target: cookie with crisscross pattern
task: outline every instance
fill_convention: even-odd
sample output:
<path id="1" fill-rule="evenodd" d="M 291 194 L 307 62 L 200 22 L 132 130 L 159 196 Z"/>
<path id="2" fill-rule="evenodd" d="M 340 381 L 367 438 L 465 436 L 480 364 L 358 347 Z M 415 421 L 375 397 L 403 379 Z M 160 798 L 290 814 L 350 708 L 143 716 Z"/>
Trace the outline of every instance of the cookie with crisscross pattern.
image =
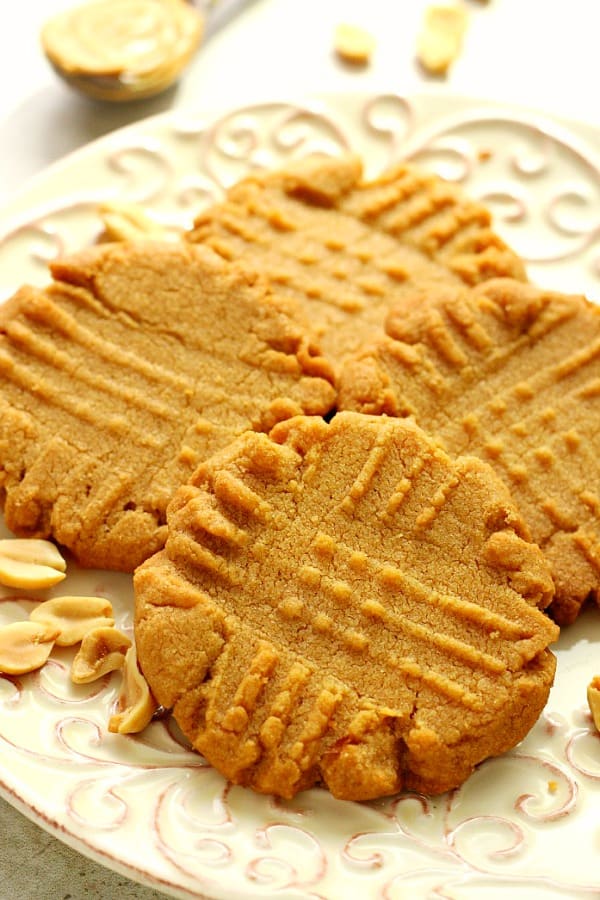
<path id="1" fill-rule="evenodd" d="M 208 249 L 184 244 L 130 243 L 99 246 L 52 265 L 54 281 L 47 289 L 25 287 L 0 308 L 0 482 L 8 527 L 22 536 L 52 537 L 73 551 L 83 565 L 130 570 L 165 543 L 165 509 L 176 487 L 188 478 L 200 461 L 247 429 L 269 430 L 279 420 L 303 412 L 326 414 L 335 399 L 331 368 L 317 352 L 290 302 L 274 298 L 263 281 L 240 266 L 227 264 Z"/>
<path id="2" fill-rule="evenodd" d="M 416 293 L 389 315 L 385 333 L 346 365 L 340 377 L 339 407 L 367 412 L 414 416 L 420 425 L 435 434 L 451 453 L 473 453 L 490 463 L 507 484 L 535 539 L 550 561 L 557 590 L 551 610 L 561 625 L 573 621 L 587 597 L 600 599 L 600 308 L 581 297 L 566 295 L 501 278 L 472 289 L 447 287 Z"/>
<path id="3" fill-rule="evenodd" d="M 189 483 L 178 491 L 169 509 L 167 546 L 136 571 L 136 644 L 142 669 L 159 703 L 170 708 L 194 747 L 233 782 L 287 797 L 314 784 L 324 783 L 337 798 L 370 799 L 405 788 L 433 793 L 459 785 L 482 759 L 509 749 L 529 731 L 545 703 L 554 672 L 554 658 L 547 648 L 559 630 L 541 610 L 550 601 L 553 585 L 540 549 L 526 540 L 526 529 L 504 485 L 487 465 L 472 457 L 451 458 L 411 421 L 342 413 L 328 423 L 315 417 L 297 417 L 277 426 L 270 435 L 247 433 L 200 466 Z"/>
<path id="4" fill-rule="evenodd" d="M 224 200 L 199 214 L 187 240 L 208 245 L 227 260 L 241 259 L 266 275 L 282 294 L 300 301 L 325 355 L 336 366 L 381 327 L 386 314 L 415 284 L 475 284 L 501 274 L 524 280 L 524 264 L 494 231 L 489 209 L 467 197 L 457 186 L 403 161 L 370 181 L 362 177 L 362 163 L 355 155 L 338 158 L 313 157 L 289 164 L 284 170 L 254 173 L 229 189 Z"/>

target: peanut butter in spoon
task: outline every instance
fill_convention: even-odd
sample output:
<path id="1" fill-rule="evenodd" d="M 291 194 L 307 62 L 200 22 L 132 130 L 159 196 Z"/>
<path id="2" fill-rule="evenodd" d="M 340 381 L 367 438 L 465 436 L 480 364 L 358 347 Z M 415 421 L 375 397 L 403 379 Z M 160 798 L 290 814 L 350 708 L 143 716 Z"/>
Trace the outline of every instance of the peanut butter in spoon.
<path id="1" fill-rule="evenodd" d="M 74 87 L 97 99 L 119 101 L 146 98 L 159 93 L 174 83 L 200 44 L 204 23 L 201 14 L 184 0 L 93 0 L 56 16 L 47 22 L 42 30 L 41 39 L 44 52 L 59 75 Z"/>

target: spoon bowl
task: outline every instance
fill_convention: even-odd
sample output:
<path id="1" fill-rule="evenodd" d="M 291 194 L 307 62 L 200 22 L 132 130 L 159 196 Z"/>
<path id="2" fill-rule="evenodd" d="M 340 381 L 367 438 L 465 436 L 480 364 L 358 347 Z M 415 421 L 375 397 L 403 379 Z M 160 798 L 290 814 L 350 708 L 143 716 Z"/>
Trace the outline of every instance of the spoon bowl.
<path id="1" fill-rule="evenodd" d="M 151 97 L 167 89 L 176 81 L 199 47 L 204 33 L 204 17 L 185 0 L 93 0 L 49 19 L 42 29 L 41 42 L 46 56 L 58 75 L 74 88 L 96 99 L 123 102 Z"/>

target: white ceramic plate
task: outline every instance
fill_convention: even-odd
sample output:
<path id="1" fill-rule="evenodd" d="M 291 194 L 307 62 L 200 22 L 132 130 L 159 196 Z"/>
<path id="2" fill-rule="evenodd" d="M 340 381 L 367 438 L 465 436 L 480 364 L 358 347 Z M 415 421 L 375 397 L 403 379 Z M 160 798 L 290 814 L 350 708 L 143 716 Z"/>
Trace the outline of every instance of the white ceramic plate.
<path id="1" fill-rule="evenodd" d="M 8 800 L 61 839 L 108 866 L 179 897 L 326 898 L 504 898 L 511 889 L 522 899 L 600 896 L 600 737 L 594 730 L 586 703 L 586 685 L 600 670 L 600 614 L 591 608 L 559 639 L 557 679 L 545 712 L 526 740 L 513 753 L 483 764 L 462 788 L 434 800 L 409 794 L 361 805 L 337 801 L 322 790 L 310 790 L 286 804 L 229 785 L 198 756 L 188 750 L 169 721 L 154 722 L 141 736 L 125 737 L 109 734 L 106 725 L 120 686 L 115 675 L 86 688 L 71 685 L 67 674 L 72 651 L 57 651 L 41 672 L 18 678 L 0 677 L 0 790 Z M 101 228 L 95 210 L 99 201 L 112 198 L 143 203 L 166 225 L 187 226 L 200 207 L 221 196 L 224 188 L 255 167 L 272 166 L 315 150 L 333 153 L 352 148 L 364 155 L 371 175 L 402 155 L 462 183 L 471 196 L 484 199 L 495 213 L 497 229 L 527 261 L 530 277 L 539 283 L 600 299 L 600 134 L 584 126 L 557 122 L 524 110 L 438 95 L 405 98 L 393 95 L 325 97 L 307 103 L 271 102 L 215 115 L 169 114 L 115 133 L 64 160 L 36 180 L 4 212 L 0 226 L 0 297 L 7 297 L 23 280 L 45 283 L 47 260 L 95 240 Z M 110 597 L 120 629 L 131 631 L 131 578 L 113 573 L 79 570 L 70 564 L 68 580 L 47 594 L 84 593 Z M 4 588 L 0 606 L 1 622 L 25 617 L 33 601 Z"/>

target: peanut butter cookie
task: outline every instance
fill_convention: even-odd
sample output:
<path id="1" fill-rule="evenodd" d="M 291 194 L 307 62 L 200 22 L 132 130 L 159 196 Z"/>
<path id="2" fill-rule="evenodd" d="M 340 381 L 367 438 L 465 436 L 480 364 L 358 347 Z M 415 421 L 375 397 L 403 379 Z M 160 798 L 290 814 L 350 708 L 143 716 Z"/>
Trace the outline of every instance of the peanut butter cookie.
<path id="1" fill-rule="evenodd" d="M 363 180 L 361 161 L 354 155 L 339 159 L 311 158 L 292 164 L 285 170 L 251 175 L 230 189 L 225 201 L 200 214 L 187 240 L 204 243 L 228 260 L 241 258 L 267 275 L 278 290 L 301 301 L 325 355 L 336 365 L 382 327 L 386 313 L 416 284 L 475 284 L 499 275 L 525 279 L 523 263 L 492 230 L 490 211 L 465 197 L 455 186 L 408 163 L 400 163 L 371 182 Z"/>
<path id="2" fill-rule="evenodd" d="M 286 798 L 315 784 L 325 784 L 336 797 L 361 801 L 406 789 L 436 793 L 460 784 L 480 760 L 509 749 L 527 733 L 545 703 L 554 672 L 554 658 L 546 647 L 557 637 L 558 627 L 540 610 L 550 601 L 553 587 L 547 563 L 538 547 L 525 540 L 526 529 L 503 483 L 486 464 L 473 457 L 452 458 L 410 420 L 341 413 L 328 424 L 318 417 L 295 417 L 266 434 L 247 433 L 200 466 L 189 483 L 178 490 L 170 507 L 167 545 L 135 572 L 136 642 L 142 670 L 158 703 L 170 708 L 194 747 L 231 781 Z"/>
<path id="3" fill-rule="evenodd" d="M 271 297 L 262 281 L 239 266 L 226 264 L 207 248 L 183 244 L 143 242 L 104 245 L 51 265 L 54 282 L 44 290 L 24 287 L 0 309 L 0 482 L 8 527 L 21 536 L 51 537 L 71 550 L 83 565 L 129 571 L 162 546 L 166 534 L 165 509 L 176 487 L 188 478 L 200 461 L 247 429 L 269 430 L 279 420 L 301 413 L 326 414 L 334 400 L 331 369 L 312 346 L 290 303 Z"/>
<path id="4" fill-rule="evenodd" d="M 451 453 L 473 453 L 490 463 L 507 484 L 533 535 L 551 564 L 557 593 L 551 609 L 560 625 L 572 622 L 587 597 L 600 598 L 600 469 L 598 424 L 600 420 L 600 309 L 580 296 L 569 296 L 500 278 L 471 290 L 448 288 L 416 293 L 387 318 L 386 334 L 347 364 L 340 378 L 340 408 L 392 415 L 412 415 L 421 426 L 434 433 Z"/>

